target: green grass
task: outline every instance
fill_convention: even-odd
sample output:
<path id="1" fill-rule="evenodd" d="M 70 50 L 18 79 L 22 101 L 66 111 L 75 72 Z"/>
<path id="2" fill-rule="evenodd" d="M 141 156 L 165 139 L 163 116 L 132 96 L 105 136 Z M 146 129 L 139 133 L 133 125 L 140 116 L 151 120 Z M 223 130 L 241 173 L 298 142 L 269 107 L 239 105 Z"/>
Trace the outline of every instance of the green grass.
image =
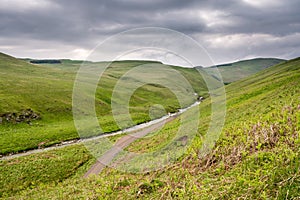
<path id="1" fill-rule="evenodd" d="M 286 60 L 271 58 L 255 58 L 257 59 L 245 60 L 232 63 L 214 66 L 215 67 L 217 67 L 222 77 L 224 83 L 227 84 L 241 79 L 254 74 L 264 69 L 275 65 L 285 61 Z M 212 69 L 212 67 L 204 69 L 213 76 L 214 76 Z"/>
<path id="2" fill-rule="evenodd" d="M 72 177 L 76 173 L 78 173 L 78 169 L 83 167 L 91 160 L 92 156 L 88 152 L 83 146 L 75 145 L 77 146 L 68 147 L 61 149 L 53 151 L 49 151 L 45 153 L 41 153 L 28 156 L 24 157 L 17 158 L 12 160 L 5 160 L 0 162 L 0 196 L 5 197 L 15 193 L 23 189 L 29 188 L 33 188 L 42 183 L 47 184 L 49 183 L 54 185 L 68 178 Z"/>
<path id="3" fill-rule="evenodd" d="M 82 61 L 62 60 L 62 64 L 55 64 L 33 65 L 23 60 L 19 60 L 4 54 L 0 54 L 0 116 L 7 113 L 20 113 L 24 110 L 30 108 L 41 116 L 40 120 L 32 121 L 30 125 L 26 123 L 17 124 L 11 123 L 4 123 L 0 124 L 0 154 L 4 155 L 37 148 L 41 146 L 49 146 L 66 140 L 77 139 L 79 136 L 74 126 L 72 111 L 72 98 L 73 86 L 77 71 L 81 67 Z M 145 61 L 120 61 L 111 63 L 109 67 L 102 75 L 95 96 L 95 104 L 97 116 L 99 119 L 99 123 L 104 132 L 112 132 L 120 129 L 113 118 L 110 101 L 113 89 L 119 78 L 136 66 L 147 64 L 152 65 L 166 66 L 157 62 Z M 156 85 L 144 83 L 146 84 L 136 90 L 130 100 L 130 113 L 135 125 L 150 120 L 149 109 L 156 104 L 160 104 L 165 107 L 166 112 L 175 112 L 180 106 L 175 96 L 169 89 Z M 195 91 L 200 95 L 207 96 L 207 89 L 201 76 L 195 69 L 188 69 L 172 66 L 171 68 L 176 70 L 189 80 Z M 86 62 L 94 67 L 106 67 L 107 63 L 96 63 Z M 186 105 L 195 100 L 194 95 L 190 98 L 186 98 Z M 100 134 L 91 132 L 81 137 L 93 136 L 91 135 Z M 173 79 L 167 73 L 165 79 Z"/>
<path id="4" fill-rule="evenodd" d="M 1 184 L 3 185 L 2 194 L 5 199 L 9 196 L 13 199 L 74 199 L 133 199 L 137 198 L 146 199 L 187 199 L 239 199 L 295 199 L 300 197 L 300 150 L 300 59 L 295 59 L 267 69 L 241 81 L 226 86 L 227 104 L 227 112 L 225 125 L 220 138 L 210 153 L 203 155 L 199 151 L 210 120 L 210 99 L 206 99 L 200 106 L 200 125 L 196 136 L 186 154 L 171 165 L 158 171 L 143 174 L 123 173 L 113 169 L 107 168 L 97 176 L 86 179 L 80 178 L 92 164 L 94 160 L 82 147 L 76 146 L 7 161 L 1 161 L 0 171 L 5 171 Z M 180 123 L 176 120 L 166 125 L 164 129 L 134 143 L 127 149 L 139 152 L 150 152 L 159 148 L 167 141 L 171 140 Z M 55 170 L 50 166 L 57 158 L 45 157 L 49 154 L 67 155 L 57 163 L 62 171 L 69 170 L 66 176 L 55 175 Z M 12 189 L 13 177 L 17 177 L 21 172 L 26 178 L 15 183 L 26 187 Z M 27 179 L 35 180 L 36 184 L 32 185 L 26 183 Z M 43 168 L 44 163 L 49 163 L 49 171 Z M 77 159 L 81 160 L 81 167 L 75 164 L 79 162 Z M 71 155 L 76 152 L 75 158 L 71 159 Z M 119 137 L 113 137 L 110 141 L 114 141 Z M 41 173 L 45 175 L 39 179 Z M 23 172 L 22 168 L 29 169 Z M 78 170 L 72 170 L 77 166 Z M 33 168 L 36 173 L 32 174 Z"/>

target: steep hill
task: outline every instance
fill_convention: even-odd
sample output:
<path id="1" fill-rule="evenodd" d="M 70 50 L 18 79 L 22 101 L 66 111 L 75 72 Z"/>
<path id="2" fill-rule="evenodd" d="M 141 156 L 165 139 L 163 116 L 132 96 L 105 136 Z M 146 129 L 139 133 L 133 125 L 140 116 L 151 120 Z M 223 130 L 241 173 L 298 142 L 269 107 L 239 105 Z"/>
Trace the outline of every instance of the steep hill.
<path id="1" fill-rule="evenodd" d="M 282 62 L 286 60 L 281 59 L 271 58 L 255 58 L 257 59 L 245 60 L 232 63 L 224 64 L 210 67 L 210 68 L 206 68 L 205 70 L 213 76 L 214 76 L 211 69 L 212 68 L 218 68 L 222 76 L 223 81 L 225 84 L 233 82 L 241 79 L 256 73 L 262 70 L 271 66 L 273 66 Z"/>

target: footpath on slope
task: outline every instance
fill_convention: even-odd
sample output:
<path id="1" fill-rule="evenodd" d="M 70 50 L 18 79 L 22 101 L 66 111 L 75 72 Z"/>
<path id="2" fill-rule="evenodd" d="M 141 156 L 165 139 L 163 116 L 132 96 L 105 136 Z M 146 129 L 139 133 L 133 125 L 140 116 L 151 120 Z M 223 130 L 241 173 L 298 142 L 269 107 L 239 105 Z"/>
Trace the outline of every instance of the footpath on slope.
<path id="1" fill-rule="evenodd" d="M 88 170 L 84 176 L 85 178 L 93 174 L 96 175 L 100 173 L 104 168 L 110 164 L 114 157 L 133 142 L 138 139 L 143 137 L 152 132 L 161 128 L 164 124 L 169 122 L 175 119 L 178 115 L 179 114 L 176 114 L 164 120 L 150 126 L 137 132 L 127 135 L 124 136 L 117 140 L 117 141 L 112 148 L 105 153 L 104 154 L 101 158 L 97 159 L 97 162 Z"/>

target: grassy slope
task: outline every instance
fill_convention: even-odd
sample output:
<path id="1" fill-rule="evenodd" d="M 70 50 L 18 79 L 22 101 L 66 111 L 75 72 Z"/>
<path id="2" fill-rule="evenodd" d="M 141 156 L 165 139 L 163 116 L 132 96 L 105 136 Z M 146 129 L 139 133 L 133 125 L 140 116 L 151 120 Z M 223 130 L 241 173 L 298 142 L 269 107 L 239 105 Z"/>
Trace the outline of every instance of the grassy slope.
<path id="1" fill-rule="evenodd" d="M 273 66 L 280 63 L 284 61 L 285 60 L 280 59 L 270 58 L 259 58 L 255 59 L 240 61 L 228 64 L 220 65 L 216 66 L 220 72 L 222 76 L 224 84 L 225 83 L 230 83 L 241 79 L 256 73 L 262 70 L 271 66 Z M 210 68 L 206 69 L 208 73 L 212 73 L 211 72 Z"/>
<path id="2" fill-rule="evenodd" d="M 72 114 L 72 93 L 74 80 L 81 63 L 80 61 L 62 60 L 62 64 L 57 64 L 33 65 L 21 60 L 19 60 L 4 54 L 0 54 L 0 115 L 6 113 L 20 113 L 22 110 L 30 108 L 41 115 L 42 120 L 33 121 L 31 125 L 24 123 L 17 124 L 9 123 L 4 123 L 0 125 L 0 154 L 6 154 L 36 148 L 40 145 L 47 146 L 66 140 L 74 139 L 79 137 L 74 126 Z M 97 90 L 95 103 L 100 125 L 102 126 L 105 132 L 111 132 L 119 129 L 114 120 L 111 113 L 110 102 L 110 98 L 114 85 L 121 76 L 127 71 L 138 65 L 154 63 L 146 61 L 124 61 L 122 62 L 114 62 L 105 72 L 102 76 Z M 149 113 L 149 108 L 155 104 L 161 104 L 166 107 L 166 112 L 174 112 L 179 106 L 174 94 L 167 89 L 153 85 L 145 85 L 137 90 L 131 99 L 130 105 L 132 118 L 136 123 L 140 123 L 150 120 Z M 172 67 L 182 73 L 191 83 L 194 87 L 195 91 L 202 95 L 207 95 L 205 85 L 199 74 L 195 73 L 195 69 L 185 69 L 177 67 Z M 93 63 L 93 64 L 103 68 L 107 63 Z"/>
<path id="3" fill-rule="evenodd" d="M 299 138 L 300 130 L 300 59 L 296 59 L 267 69 L 258 74 L 238 82 L 231 84 L 226 88 L 227 94 L 227 113 L 226 122 L 221 137 L 217 142 L 212 152 L 200 158 L 198 150 L 201 144 L 200 138 L 195 139 L 187 155 L 169 168 L 155 172 L 140 175 L 121 173 L 115 170 L 109 169 L 104 170 L 99 176 L 84 180 L 79 178 L 92 162 L 84 164 L 75 175 L 59 183 L 59 178 L 52 174 L 51 170 L 38 169 L 37 173 L 43 171 L 50 177 L 46 178 L 30 177 L 35 178 L 37 186 L 28 184 L 25 179 L 19 179 L 19 185 L 30 186 L 31 188 L 19 193 L 16 198 L 24 197 L 37 199 L 42 198 L 63 199 L 84 198 L 120 198 L 133 199 L 137 197 L 149 199 L 171 199 L 175 198 L 184 199 L 188 196 L 193 199 L 268 199 L 272 198 L 285 199 L 292 199 L 300 196 L 300 162 L 300 142 Z M 2 192 L 7 195 L 11 195 L 20 190 L 19 186 L 11 187 L 21 170 L 25 178 L 30 172 L 34 156 L 27 158 L 20 158 L 2 162 L 1 169 L 4 173 L 1 178 L 3 187 Z M 208 113 L 210 103 L 208 98 L 200 105 L 202 115 L 200 119 L 203 126 L 199 127 L 199 133 L 204 135 L 205 127 L 205 122 L 210 122 Z M 132 149 L 146 151 L 155 147 L 151 140 L 144 142 L 142 149 L 139 141 L 133 144 Z M 76 155 L 85 159 L 86 153 L 78 151 Z M 76 149 L 81 149 L 81 147 L 72 147 L 67 151 L 71 154 Z M 21 163 L 29 169 L 24 172 L 19 167 Z M 41 158 L 40 163 L 53 161 L 49 159 Z M 62 163 L 66 162 L 69 158 L 61 158 Z M 178 126 L 177 121 L 169 126 Z M 59 154 L 62 149 L 51 153 Z M 59 162 L 55 164 L 63 168 Z M 158 133 L 157 137 L 164 135 Z"/>
<path id="4" fill-rule="evenodd" d="M 66 139 L 70 139 L 75 137 L 73 125 L 70 120 L 72 117 L 71 110 L 72 82 L 75 76 L 74 72 L 64 71 L 39 65 L 32 65 L 9 56 L 1 54 L 0 59 L 1 78 L 0 79 L 1 91 L 0 106 L 0 114 L 15 112 L 17 113 L 25 109 L 31 108 L 42 116 L 42 120 L 34 121 L 31 127 L 27 123 L 16 124 L 2 124 L 0 127 L 0 134 L 1 154 L 35 148 L 41 142 L 46 141 L 50 143 Z"/>

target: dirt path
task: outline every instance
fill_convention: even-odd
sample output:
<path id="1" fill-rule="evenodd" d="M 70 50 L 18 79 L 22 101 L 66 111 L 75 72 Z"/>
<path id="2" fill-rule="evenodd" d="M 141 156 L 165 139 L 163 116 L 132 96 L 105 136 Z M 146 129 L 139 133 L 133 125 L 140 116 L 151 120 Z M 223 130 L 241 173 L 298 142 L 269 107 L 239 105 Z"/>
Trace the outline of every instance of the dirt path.
<path id="1" fill-rule="evenodd" d="M 126 135 L 117 140 L 117 141 L 111 149 L 105 153 L 104 154 L 101 158 L 97 159 L 97 162 L 88 170 L 84 176 L 85 178 L 93 174 L 95 175 L 100 173 L 103 169 L 104 168 L 110 164 L 114 157 L 133 142 L 138 139 L 143 137 L 152 132 L 161 128 L 164 124 L 169 122 L 175 119 L 178 115 L 174 115 L 164 120 L 152 125 L 137 132 Z"/>

